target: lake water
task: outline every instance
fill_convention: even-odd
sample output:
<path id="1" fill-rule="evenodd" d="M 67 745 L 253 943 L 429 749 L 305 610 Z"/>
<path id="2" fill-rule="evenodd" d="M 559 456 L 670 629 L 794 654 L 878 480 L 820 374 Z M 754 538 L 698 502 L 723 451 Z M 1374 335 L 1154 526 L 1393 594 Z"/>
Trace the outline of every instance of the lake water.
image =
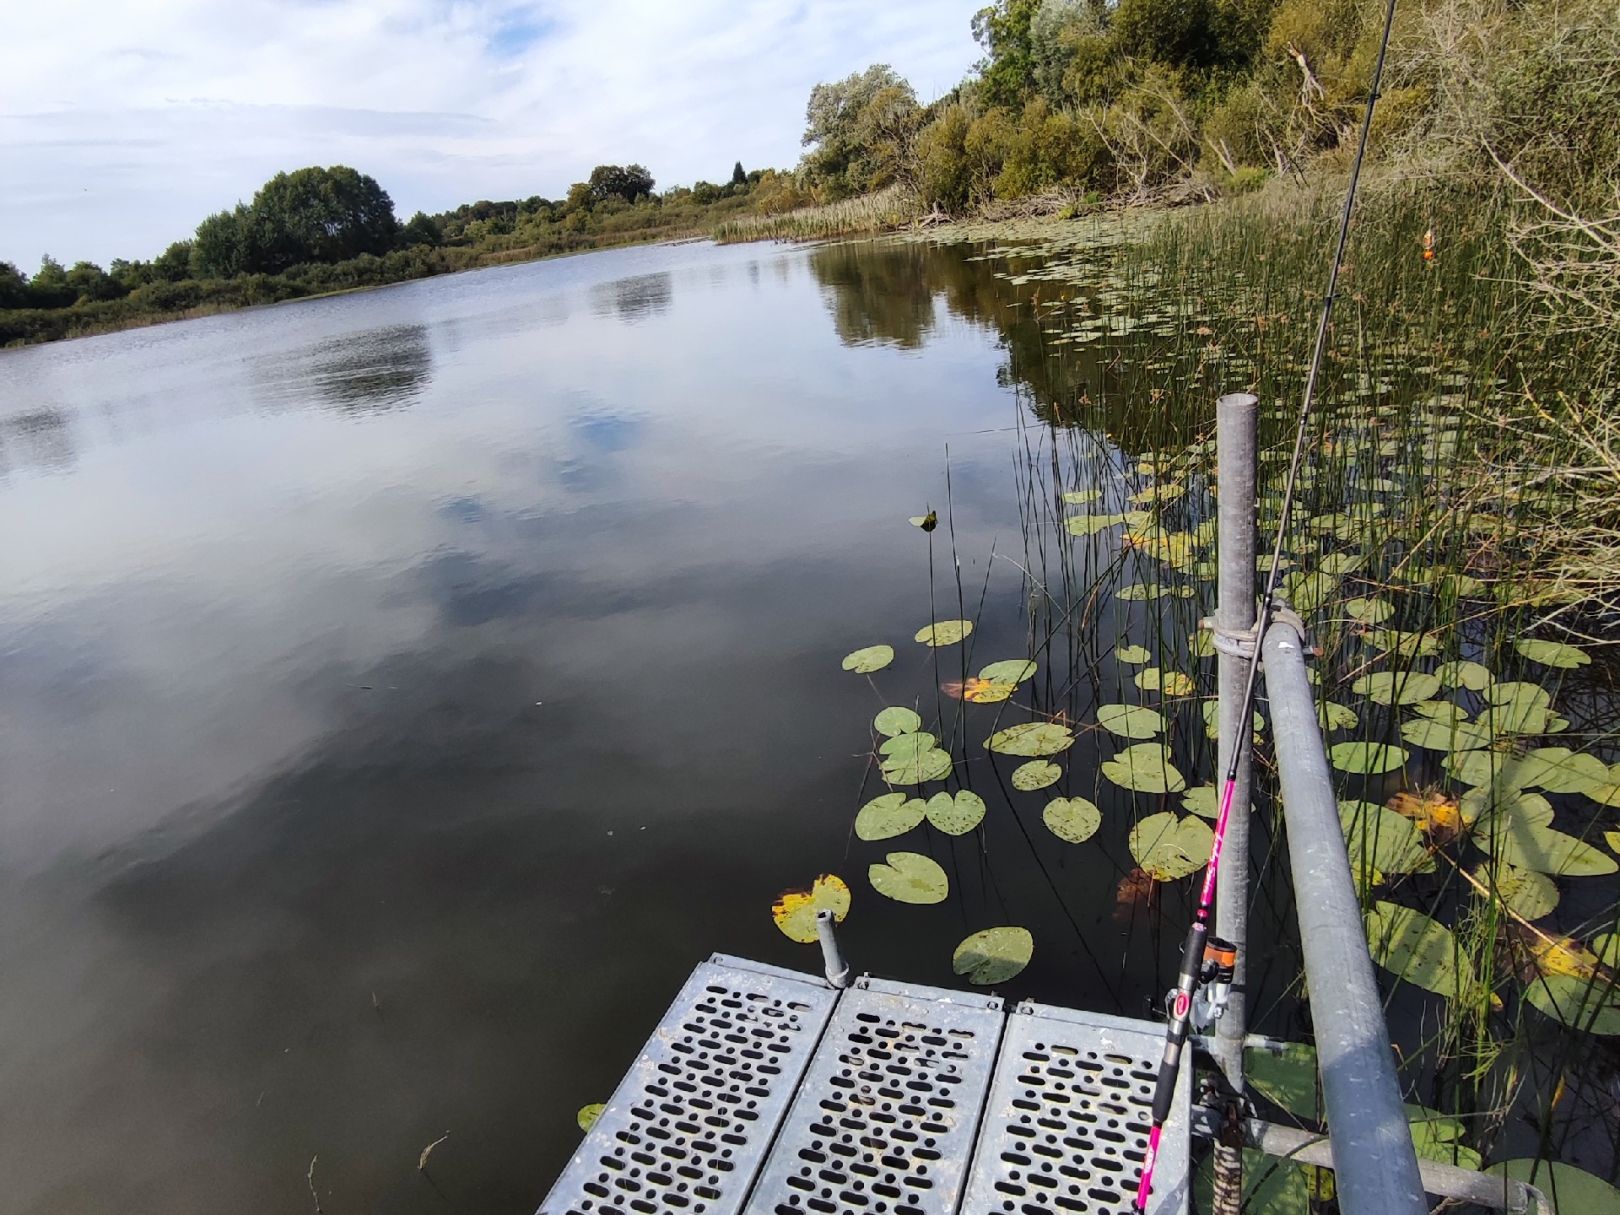
<path id="1" fill-rule="evenodd" d="M 1112 887 L 1130 861 L 1114 823 L 1095 850 L 1063 845 L 1040 830 L 1038 795 L 1016 816 L 997 797 L 982 835 L 899 844 L 938 855 L 960 887 L 945 908 L 904 907 L 874 895 L 863 872 L 886 848 L 851 840 L 875 710 L 891 700 L 935 706 L 933 655 L 909 638 L 929 617 L 929 539 L 905 521 L 931 503 L 954 528 L 975 634 L 974 666 L 1028 652 L 1028 591 L 1016 566 L 985 563 L 993 543 L 1019 559 L 1019 398 L 995 317 L 996 281 L 950 250 L 680 246 L 611 252 L 448 277 L 359 294 L 0 354 L 0 773 L 0 1167 L 9 1212 L 280 1212 L 310 1208 L 309 1167 L 327 1212 L 530 1212 L 577 1141 L 576 1109 L 604 1098 L 690 967 L 717 950 L 814 971 L 817 951 L 784 939 L 768 913 L 777 892 L 835 870 L 856 890 L 845 944 L 858 969 L 948 985 L 953 945 L 977 927 L 1020 922 L 1036 932 L 1036 960 L 1008 992 L 1139 1014 L 1169 980 L 1186 906 L 1177 892 L 1158 923 L 1116 920 Z M 886 640 L 900 657 L 873 685 L 838 668 L 844 652 Z M 933 552 L 941 616 L 956 615 L 946 523 Z M 424 1178 L 418 1153 L 448 1131 Z M 930 281 L 941 274 L 958 284 L 953 304 Z"/>

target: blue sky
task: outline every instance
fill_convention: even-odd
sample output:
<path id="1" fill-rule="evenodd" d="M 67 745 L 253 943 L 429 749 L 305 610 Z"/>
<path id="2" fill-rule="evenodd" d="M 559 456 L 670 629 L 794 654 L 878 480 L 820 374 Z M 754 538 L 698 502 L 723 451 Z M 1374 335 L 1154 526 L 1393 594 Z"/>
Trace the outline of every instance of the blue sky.
<path id="1" fill-rule="evenodd" d="M 643 162 L 662 185 L 724 179 L 738 158 L 748 167 L 789 166 L 798 158 L 805 100 L 812 85 L 882 62 L 892 63 L 927 101 L 956 84 L 978 56 L 968 25 L 981 0 L 827 0 L 800 4 L 754 0 L 249 0 L 60 0 L 39 4 L 8 3 L 0 54 L 0 257 L 32 272 L 46 251 L 64 262 L 150 256 L 189 234 L 203 215 L 246 199 L 273 172 L 309 164 L 347 163 L 379 178 L 403 216 L 487 197 L 559 196 L 598 162 Z"/>

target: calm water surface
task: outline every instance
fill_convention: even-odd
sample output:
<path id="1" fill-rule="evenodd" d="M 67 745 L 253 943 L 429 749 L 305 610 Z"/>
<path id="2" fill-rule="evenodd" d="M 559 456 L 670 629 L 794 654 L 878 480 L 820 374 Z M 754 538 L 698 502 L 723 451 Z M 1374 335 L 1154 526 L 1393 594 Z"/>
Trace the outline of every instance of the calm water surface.
<path id="1" fill-rule="evenodd" d="M 949 908 L 906 908 L 873 895 L 863 871 L 884 849 L 849 840 L 878 693 L 837 664 L 846 650 L 885 640 L 899 649 L 889 699 L 931 697 L 932 667 L 909 635 L 929 619 L 927 540 L 905 518 L 945 499 L 946 444 L 964 585 L 977 597 L 992 541 L 1018 553 L 1016 401 L 997 328 L 925 284 L 925 271 L 994 294 L 955 251 L 687 246 L 606 252 L 0 355 L 0 773 L 0 1169 L 8 1212 L 285 1212 L 308 1209 L 310 1160 L 326 1212 L 530 1212 L 577 1141 L 576 1108 L 604 1098 L 688 969 L 716 949 L 813 970 L 816 952 L 783 939 L 767 914 L 774 895 L 832 868 L 856 887 L 846 944 L 857 966 L 907 980 L 951 984 L 950 949 L 967 930 L 1006 922 L 1036 930 L 1036 961 L 1009 993 L 1138 1012 L 1169 977 L 1170 940 L 1142 974 L 1123 975 L 1124 935 L 1111 912 L 1125 828 L 1085 855 L 1024 833 L 1040 821 L 993 812 L 982 839 L 928 842 L 961 885 Z M 991 579 L 974 654 L 979 663 L 1026 653 L 1027 593 L 1011 568 Z M 417 1154 L 448 1131 L 424 1179 Z"/>

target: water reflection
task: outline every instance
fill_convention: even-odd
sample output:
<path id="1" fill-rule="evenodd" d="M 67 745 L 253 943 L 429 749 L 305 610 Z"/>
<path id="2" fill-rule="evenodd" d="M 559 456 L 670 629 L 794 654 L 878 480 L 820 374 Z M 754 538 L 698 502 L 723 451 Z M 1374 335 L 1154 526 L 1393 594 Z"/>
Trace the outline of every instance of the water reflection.
<path id="1" fill-rule="evenodd" d="M 634 323 L 668 311 L 673 295 L 673 275 L 665 271 L 629 277 L 598 285 L 591 290 L 590 299 L 593 314 L 600 316 L 616 316 L 621 322 Z"/>
<path id="2" fill-rule="evenodd" d="M 254 363 L 263 397 L 277 404 L 302 404 L 308 400 L 311 389 L 319 400 L 346 414 L 371 414 L 409 407 L 419 399 L 430 381 L 433 365 L 429 331 L 423 324 L 402 324 L 367 330 L 318 343 L 288 353 L 256 359 Z"/>
<path id="3" fill-rule="evenodd" d="M 76 457 L 76 448 L 70 423 L 62 411 L 52 408 L 34 410 L 0 420 L 0 477 L 5 477 L 15 470 L 36 469 L 56 472 L 71 469 Z"/>
<path id="4" fill-rule="evenodd" d="M 874 258 L 871 247 L 862 244 L 842 243 L 818 247 L 811 254 L 810 265 L 824 291 L 840 341 L 850 345 L 885 343 L 908 349 L 919 348 L 935 322 L 933 285 L 926 280 L 927 251 L 915 246 L 893 246 Z"/>

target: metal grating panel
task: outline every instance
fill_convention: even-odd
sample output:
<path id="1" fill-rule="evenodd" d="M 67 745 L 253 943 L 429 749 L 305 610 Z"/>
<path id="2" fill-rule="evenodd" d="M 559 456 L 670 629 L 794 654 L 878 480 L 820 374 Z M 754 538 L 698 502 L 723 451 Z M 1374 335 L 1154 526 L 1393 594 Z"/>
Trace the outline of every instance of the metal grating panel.
<path id="1" fill-rule="evenodd" d="M 748 1205 L 750 1215 L 954 1215 L 990 1077 L 1003 1018 L 1000 999 L 933 988 L 911 988 L 866 978 L 844 994 Z"/>
<path id="2" fill-rule="evenodd" d="M 837 993 L 823 983 L 786 970 L 717 955 L 694 971 L 539 1210 L 539 1215 L 732 1215 L 739 1210 L 836 1001 Z"/>
<path id="3" fill-rule="evenodd" d="M 1163 1028 L 1147 1022 L 1024 1003 L 1009 1018 L 961 1215 L 1130 1215 L 1150 1128 L 1152 1096 L 1163 1045 Z M 1163 1131 L 1149 1215 L 1179 1215 L 1188 1209 L 1190 1067 L 1183 1066 L 1170 1118 Z"/>

